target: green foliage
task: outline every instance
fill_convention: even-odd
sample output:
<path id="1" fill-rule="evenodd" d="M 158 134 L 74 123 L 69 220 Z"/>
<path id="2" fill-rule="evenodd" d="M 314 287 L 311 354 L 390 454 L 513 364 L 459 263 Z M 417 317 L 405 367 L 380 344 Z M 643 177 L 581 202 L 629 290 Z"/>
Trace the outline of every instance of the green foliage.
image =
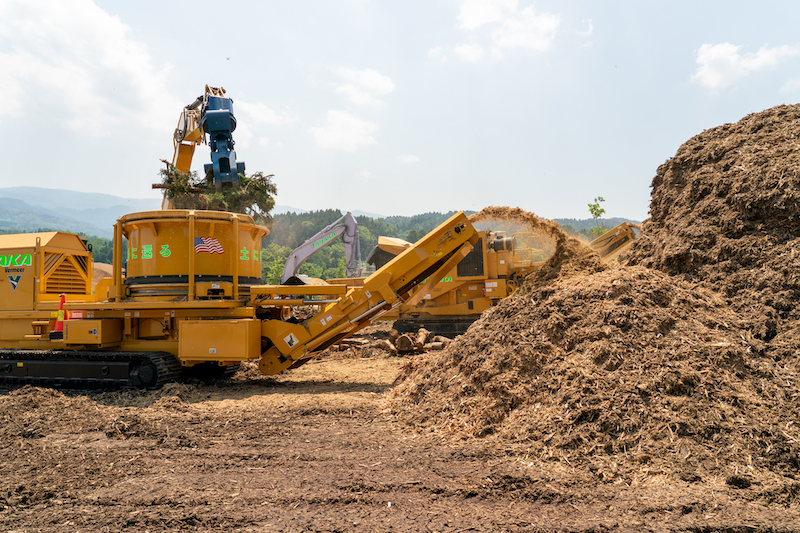
<path id="1" fill-rule="evenodd" d="M 112 264 L 113 262 L 113 241 L 114 240 L 91 236 L 86 236 L 80 232 L 80 234 L 92 247 L 92 254 L 94 262 Z M 123 239 L 124 252 L 123 257 L 127 257 L 127 241 Z"/>
<path id="2" fill-rule="evenodd" d="M 410 217 L 395 216 L 384 219 L 386 224 L 393 225 L 397 231 L 397 235 L 390 235 L 386 233 L 380 233 L 380 235 L 400 237 L 409 242 L 413 243 L 417 241 L 456 213 L 456 211 L 451 211 L 446 213 L 430 212 L 417 215 Z M 473 212 L 465 212 L 470 215 Z"/>
<path id="3" fill-rule="evenodd" d="M 273 243 L 262 246 L 261 255 L 262 277 L 266 284 L 279 284 L 281 276 L 283 272 L 285 262 L 292 251 L 292 248 L 281 246 Z"/>
<path id="4" fill-rule="evenodd" d="M 213 184 L 207 179 L 199 179 L 194 172 L 184 173 L 169 165 L 160 171 L 167 198 L 171 200 L 176 209 L 196 209 L 232 212 L 250 215 L 257 224 L 269 225 L 272 219 L 269 213 L 275 206 L 274 197 L 277 193 L 277 187 L 272 181 L 273 175 L 266 175 L 261 172 L 257 172 L 249 176 L 239 173 L 237 184 Z"/>
<path id="5" fill-rule="evenodd" d="M 425 232 L 421 230 L 413 230 L 413 229 L 409 231 L 404 240 L 411 243 L 414 243 L 424 237 Z"/>
<path id="6" fill-rule="evenodd" d="M 262 254 L 262 270 L 266 283 L 278 283 L 286 260 L 293 250 L 312 236 L 341 217 L 342 211 L 334 209 L 300 213 L 275 214 L 270 235 L 265 239 Z M 454 211 L 447 213 L 427 213 L 410 217 L 395 216 L 384 219 L 375 219 L 364 216 L 357 216 L 362 262 L 376 245 L 379 236 L 399 237 L 414 243 L 455 213 Z M 340 278 L 345 276 L 345 249 L 340 240 L 317 252 L 301 266 L 299 273 L 323 279 Z"/>
<path id="7" fill-rule="evenodd" d="M 604 198 L 599 196 L 594 199 L 594 203 L 588 203 L 589 210 L 592 216 L 595 221 L 595 227 L 591 227 L 591 232 L 592 236 L 596 238 L 601 235 L 607 231 L 602 225 L 598 226 L 596 224 L 598 219 L 606 212 L 605 209 L 600 206 L 600 203 L 605 202 Z"/>
<path id="8" fill-rule="evenodd" d="M 604 208 L 600 207 L 600 203 L 605 201 L 603 197 L 597 197 L 594 199 L 594 203 L 588 203 L 589 210 L 591 214 L 595 221 L 601 217 L 605 212 Z"/>
<path id="9" fill-rule="evenodd" d="M 266 244 L 275 244 L 288 247 L 291 251 L 304 242 L 323 228 L 329 225 L 342 216 L 341 211 L 334 209 L 315 211 L 304 213 L 288 213 L 278 214 L 274 216 L 271 230 L 265 241 Z"/>

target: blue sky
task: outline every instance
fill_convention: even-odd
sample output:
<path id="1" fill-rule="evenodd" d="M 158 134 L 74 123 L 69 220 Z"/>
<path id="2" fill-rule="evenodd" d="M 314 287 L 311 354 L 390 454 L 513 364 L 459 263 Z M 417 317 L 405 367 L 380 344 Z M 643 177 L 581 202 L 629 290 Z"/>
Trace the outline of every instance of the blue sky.
<path id="1" fill-rule="evenodd" d="M 335 208 L 397 215 L 501 205 L 518 206 L 547 218 L 589 218 L 587 203 L 602 195 L 607 216 L 646 219 L 652 176 L 683 142 L 702 131 L 776 105 L 800 101 L 800 3 L 724 1 L 593 1 L 437 0 L 396 2 L 369 0 L 178 2 L 174 1 L 2 0 L 0 4 L 0 69 L 3 73 L 0 106 L 0 149 L 5 163 L 0 188 L 23 185 L 108 193 L 131 198 L 158 197 L 152 187 L 163 159 L 172 159 L 172 133 L 182 108 L 202 93 L 205 84 L 226 87 L 239 122 L 234 136 L 238 158 L 246 162 L 248 172 L 274 173 L 279 192 L 277 203 L 305 209 Z M 206 146 L 200 146 L 194 157 L 194 170 L 211 160 Z"/>

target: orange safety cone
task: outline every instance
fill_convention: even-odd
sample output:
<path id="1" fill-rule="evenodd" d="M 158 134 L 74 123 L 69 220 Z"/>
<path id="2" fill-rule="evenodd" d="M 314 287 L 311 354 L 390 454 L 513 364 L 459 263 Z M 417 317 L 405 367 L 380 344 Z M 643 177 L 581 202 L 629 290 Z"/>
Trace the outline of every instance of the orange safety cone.
<path id="1" fill-rule="evenodd" d="M 49 334 L 50 340 L 58 340 L 63 339 L 64 333 L 64 326 L 65 312 L 64 308 L 65 298 L 65 294 L 62 293 L 60 296 L 60 302 L 55 325 L 53 330 Z"/>

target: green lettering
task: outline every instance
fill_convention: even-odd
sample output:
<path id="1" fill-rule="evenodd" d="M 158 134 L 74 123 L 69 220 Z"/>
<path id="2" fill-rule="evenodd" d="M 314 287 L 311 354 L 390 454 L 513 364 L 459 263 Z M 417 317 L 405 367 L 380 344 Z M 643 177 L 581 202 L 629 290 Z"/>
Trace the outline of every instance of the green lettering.
<path id="1" fill-rule="evenodd" d="M 314 249 L 324 244 L 335 237 L 337 233 L 333 233 L 314 243 L 312 243 L 312 249 Z"/>
<path id="2" fill-rule="evenodd" d="M 31 254 L 12 254 L 0 256 L 0 267 L 23 266 L 32 266 L 32 258 Z"/>

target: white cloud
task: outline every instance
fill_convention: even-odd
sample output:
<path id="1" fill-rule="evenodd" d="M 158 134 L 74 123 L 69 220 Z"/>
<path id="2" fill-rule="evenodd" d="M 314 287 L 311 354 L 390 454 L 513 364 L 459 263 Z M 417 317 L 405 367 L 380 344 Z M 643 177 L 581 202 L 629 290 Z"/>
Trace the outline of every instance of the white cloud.
<path id="1" fill-rule="evenodd" d="M 459 28 L 467 32 L 468 40 L 452 47 L 453 52 L 465 62 L 479 62 L 484 56 L 484 50 L 490 50 L 492 57 L 499 58 L 508 50 L 521 49 L 537 52 L 546 52 L 552 46 L 561 18 L 554 14 L 537 12 L 532 4 L 520 10 L 518 0 L 463 0 L 460 5 L 458 20 Z M 434 49 L 429 52 L 429 57 L 434 50 L 436 56 L 445 56 L 439 49 Z"/>
<path id="2" fill-rule="evenodd" d="M 581 22 L 587 25 L 587 29 L 578 33 L 584 37 L 589 37 L 592 35 L 593 31 L 593 24 L 592 19 L 583 19 Z"/>
<path id="3" fill-rule="evenodd" d="M 502 21 L 501 25 L 491 32 L 493 49 L 497 54 L 506 49 L 521 48 L 541 52 L 547 51 L 555 38 L 555 34 L 560 21 L 558 16 L 545 13 L 541 14 L 535 12 L 533 5 L 513 14 Z"/>
<path id="4" fill-rule="evenodd" d="M 365 90 L 356 86 L 347 84 L 348 85 L 341 85 L 337 87 L 336 91 L 344 95 L 349 101 L 358 105 L 373 107 L 381 106 L 383 102 Z"/>
<path id="5" fill-rule="evenodd" d="M 396 88 L 390 77 L 384 75 L 373 69 L 353 70 L 355 69 L 340 68 L 337 73 L 344 79 L 356 84 L 361 87 L 367 90 L 373 91 L 379 94 L 384 95 L 391 93 Z"/>
<path id="6" fill-rule="evenodd" d="M 418 163 L 420 162 L 420 158 L 414 155 L 404 155 L 400 158 L 403 163 L 409 164 Z"/>
<path id="7" fill-rule="evenodd" d="M 373 174 L 369 171 L 365 169 L 358 173 L 358 175 L 361 179 L 366 180 L 371 180 L 374 178 Z"/>
<path id="8" fill-rule="evenodd" d="M 483 49 L 479 44 L 469 43 L 464 43 L 454 47 L 453 52 L 460 58 L 465 61 L 475 63 L 481 60 L 484 54 Z"/>
<path id="9" fill-rule="evenodd" d="M 296 121 L 296 118 L 286 113 L 277 112 L 260 102 L 252 104 L 246 101 L 235 99 L 234 104 L 234 112 L 237 119 L 237 127 L 234 134 L 237 149 L 249 149 L 251 140 L 258 135 L 259 137 L 257 141 L 259 145 L 264 146 L 268 143 L 268 139 L 262 135 L 261 127 L 265 125 L 273 126 L 291 123 Z"/>
<path id="10" fill-rule="evenodd" d="M 240 117 L 244 117 L 246 122 L 255 124 L 260 123 L 270 125 L 281 125 L 295 122 L 296 118 L 286 113 L 282 113 L 269 108 L 264 104 L 260 102 L 254 104 L 249 102 L 236 99 L 234 105 L 234 109 L 238 122 Z"/>
<path id="11" fill-rule="evenodd" d="M 395 86 L 392 80 L 388 77 L 373 69 L 363 69 L 359 70 L 344 68 L 339 68 L 336 72 L 345 83 L 338 86 L 336 90 L 346 96 L 348 100 L 355 104 L 374 107 L 382 105 L 384 103 L 377 97 L 386 95 L 394 91 Z"/>
<path id="12" fill-rule="evenodd" d="M 740 46 L 727 43 L 720 44 L 703 44 L 699 49 L 696 60 L 698 67 L 691 79 L 712 90 L 724 89 L 734 85 L 739 81 L 754 72 L 776 66 L 780 62 L 789 57 L 797 55 L 800 51 L 800 46 L 783 46 L 771 48 L 763 47 L 755 53 L 740 54 Z"/>
<path id="13" fill-rule="evenodd" d="M 50 114 L 54 122 L 74 132 L 91 137 L 100 137 L 135 127 L 150 128 L 156 123 L 172 122 L 184 104 L 165 90 L 169 66 L 155 67 L 146 45 L 133 37 L 129 27 L 88 0 L 65 2 L 58 0 L 8 0 L 0 3 L 0 69 L 3 73 L 4 106 L 0 109 L 0 113 L 20 118 L 34 112 Z"/>
<path id="14" fill-rule="evenodd" d="M 433 60 L 434 60 L 443 64 L 447 63 L 448 58 L 444 51 L 443 47 L 439 46 L 433 48 L 428 51 L 428 57 Z"/>
<path id="15" fill-rule="evenodd" d="M 502 21 L 511 13 L 517 11 L 518 0 L 466 0 L 461 3 L 458 17 L 459 27 L 467 31 L 471 31 L 488 24 Z"/>
<path id="16" fill-rule="evenodd" d="M 355 152 L 361 147 L 378 143 L 372 135 L 379 129 L 377 124 L 362 120 L 344 111 L 329 110 L 327 114 L 325 124 L 321 127 L 313 127 L 308 130 L 315 138 L 319 147 L 330 149 L 339 149 L 349 152 Z"/>

